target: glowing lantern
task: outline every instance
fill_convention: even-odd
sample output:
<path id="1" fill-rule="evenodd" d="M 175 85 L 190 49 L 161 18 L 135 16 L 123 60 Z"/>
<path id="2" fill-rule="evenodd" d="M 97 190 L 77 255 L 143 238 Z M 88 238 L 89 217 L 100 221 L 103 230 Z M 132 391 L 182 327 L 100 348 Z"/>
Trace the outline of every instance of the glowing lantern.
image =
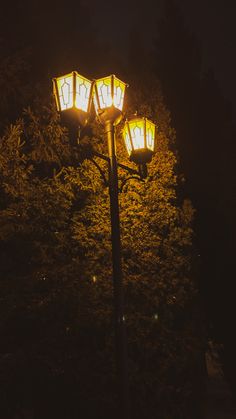
<path id="1" fill-rule="evenodd" d="M 58 77 L 53 79 L 53 88 L 57 106 L 58 111 L 77 110 L 79 114 L 79 119 L 82 124 L 86 123 L 87 115 L 90 109 L 92 93 L 92 82 L 84 77 L 80 75 L 75 71 L 64 76 Z"/>
<path id="2" fill-rule="evenodd" d="M 95 109 L 97 114 L 99 118 L 102 123 L 109 121 L 117 124 L 120 120 L 122 112 L 123 107 L 126 84 L 117 78 L 113 75 L 106 77 L 96 80 L 95 82 L 94 97 L 93 95 Z"/>
<path id="3" fill-rule="evenodd" d="M 123 134 L 124 139 L 127 150 L 131 160 L 138 164 L 143 164 L 147 163 L 151 161 L 154 150 L 155 140 L 155 124 L 150 121 L 146 118 L 136 118 L 126 122 L 124 127 Z"/>

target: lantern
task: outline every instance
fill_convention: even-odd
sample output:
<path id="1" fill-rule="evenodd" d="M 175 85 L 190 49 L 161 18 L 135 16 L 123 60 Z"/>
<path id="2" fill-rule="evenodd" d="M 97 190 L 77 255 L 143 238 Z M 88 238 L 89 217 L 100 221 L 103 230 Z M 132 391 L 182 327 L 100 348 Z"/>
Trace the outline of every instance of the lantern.
<path id="1" fill-rule="evenodd" d="M 75 71 L 74 71 L 66 75 L 59 77 L 53 79 L 53 88 L 57 106 L 58 111 L 76 110 L 78 114 L 79 120 L 82 125 L 86 122 L 88 113 L 90 109 L 91 104 L 92 90 L 92 82 L 86 78 L 80 75 Z"/>
<path id="2" fill-rule="evenodd" d="M 138 164 L 145 164 L 151 161 L 154 152 L 155 134 L 155 124 L 146 118 L 135 118 L 126 122 L 123 131 L 123 135 L 125 143 L 128 153 L 130 157 L 130 160 Z"/>
<path id="3" fill-rule="evenodd" d="M 95 79 L 94 97 L 93 95 L 95 109 L 100 121 L 105 124 L 108 121 L 116 124 L 120 121 L 122 113 L 126 84 L 120 80 L 114 75 L 106 77 L 96 80 Z"/>

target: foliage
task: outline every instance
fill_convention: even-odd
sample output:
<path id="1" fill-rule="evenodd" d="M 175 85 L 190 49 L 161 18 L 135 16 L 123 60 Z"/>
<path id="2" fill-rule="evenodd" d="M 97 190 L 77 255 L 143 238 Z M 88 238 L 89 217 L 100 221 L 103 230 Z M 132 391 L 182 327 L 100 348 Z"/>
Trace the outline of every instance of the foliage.
<path id="1" fill-rule="evenodd" d="M 25 111 L 21 119 L 7 128 L 0 142 L 1 206 L 0 210 L 1 286 L 2 302 L 0 330 L 4 344 L 0 364 L 0 380 L 3 397 L 2 409 L 6 419 L 14 417 L 17 410 L 26 412 L 34 418 L 48 417 L 75 418 L 79 413 L 88 418 L 114 415 L 115 392 L 115 373 L 113 339 L 113 307 L 109 205 L 108 192 L 92 162 L 79 153 L 87 143 L 87 137 L 82 138 L 80 146 L 73 145 L 53 107 L 40 106 Z M 190 417 L 189 405 L 195 385 L 191 377 L 197 370 L 203 346 L 197 313 L 197 292 L 192 271 L 192 222 L 194 211 L 189 200 L 185 200 L 179 205 L 176 194 L 178 182 L 177 160 L 174 148 L 175 134 L 170 125 L 170 116 L 164 106 L 159 84 L 156 83 L 152 99 L 140 85 L 137 96 L 131 95 L 128 112 L 133 113 L 139 101 L 139 114 L 145 114 L 158 124 L 157 151 L 150 166 L 148 179 L 141 184 L 132 178 L 125 186 L 120 196 L 120 210 L 123 256 L 123 264 L 129 355 L 130 389 L 133 418 L 143 417 L 148 412 L 149 417 L 155 417 L 157 409 L 163 419 Z M 94 122 L 92 142 L 99 152 L 106 152 L 102 129 Z M 121 136 L 121 128 L 117 127 L 117 150 L 123 163 L 128 164 Z M 102 161 L 99 165 L 106 170 L 106 163 Z M 126 175 L 121 169 L 121 182 Z"/>
<path id="2" fill-rule="evenodd" d="M 120 209 L 123 255 L 123 266 L 125 286 L 125 296 L 130 359 L 132 405 L 135 417 L 143 417 L 148 408 L 149 415 L 153 418 L 157 410 L 162 412 L 161 417 L 188 417 L 193 414 L 188 405 L 193 403 L 195 387 L 201 373 L 197 373 L 204 349 L 204 336 L 199 337 L 203 330 L 198 329 L 200 324 L 196 314 L 198 297 L 192 270 L 192 223 L 194 211 L 189 200 L 184 200 L 180 206 L 177 204 L 176 187 L 179 180 L 177 172 L 177 160 L 174 150 L 175 132 L 170 126 L 169 115 L 164 106 L 159 84 L 156 83 L 152 101 L 149 94 L 150 90 L 141 89 L 139 84 L 138 94 L 130 100 L 129 114 L 133 113 L 140 102 L 139 113 L 148 116 L 156 122 L 158 127 L 157 150 L 149 169 L 149 177 L 146 182 L 140 183 L 135 180 L 130 180 L 120 198 Z M 101 286 L 108 276 L 105 256 L 109 250 L 106 246 L 109 232 L 107 227 L 108 211 L 106 201 L 108 197 L 104 193 L 93 198 L 92 208 L 84 216 L 89 219 L 87 232 L 96 239 L 92 243 L 88 254 L 98 281 Z M 128 164 L 119 133 L 122 129 L 118 129 L 117 154 L 122 157 L 122 162 Z M 101 249 L 98 239 L 99 237 L 103 245 Z M 167 400 L 176 400 L 171 405 Z M 121 178 L 126 175 L 121 172 Z M 137 394 L 142 395 L 137 400 Z"/>

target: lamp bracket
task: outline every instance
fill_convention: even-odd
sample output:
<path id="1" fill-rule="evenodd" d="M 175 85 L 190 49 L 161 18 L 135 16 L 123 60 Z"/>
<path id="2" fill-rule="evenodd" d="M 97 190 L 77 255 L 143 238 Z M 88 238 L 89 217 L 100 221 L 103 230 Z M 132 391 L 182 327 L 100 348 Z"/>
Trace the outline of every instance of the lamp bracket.
<path id="1" fill-rule="evenodd" d="M 117 161 L 117 166 L 121 168 L 131 174 L 134 175 L 140 176 L 140 171 L 138 171 L 125 165 L 118 162 Z M 94 150 L 93 151 L 93 156 L 99 157 L 105 161 L 109 162 L 110 160 L 111 159 L 107 156 Z"/>
<path id="2" fill-rule="evenodd" d="M 142 182 L 145 182 L 144 179 L 143 179 L 139 176 L 138 176 L 132 175 L 134 176 L 130 176 L 126 178 L 123 180 L 119 189 L 119 192 L 122 193 L 123 191 L 123 189 L 126 183 L 131 179 L 135 179 Z"/>
<path id="3" fill-rule="evenodd" d="M 121 163 L 117 162 L 117 166 L 129 173 L 132 176 L 129 176 L 122 180 L 119 190 L 120 194 L 122 192 L 125 185 L 130 179 L 135 179 L 142 182 L 146 182 L 144 180 L 147 176 L 147 170 L 146 165 L 139 165 L 139 169 L 138 171 L 132 168 Z M 95 165 L 99 172 L 102 180 L 103 180 L 105 186 L 107 187 L 109 186 L 109 182 L 103 170 L 97 162 L 97 161 L 93 159 L 93 157 L 97 157 L 109 163 L 111 159 L 107 156 L 103 154 L 98 152 L 93 149 L 92 151 L 92 155 L 86 158 L 89 160 Z"/>
<path id="4" fill-rule="evenodd" d="M 91 158 L 87 159 L 92 162 L 98 170 L 100 174 L 102 180 L 103 180 L 105 187 L 108 187 L 109 185 L 109 183 L 104 172 L 97 162 L 93 159 Z"/>
<path id="5" fill-rule="evenodd" d="M 118 162 L 117 161 L 117 166 L 123 169 L 129 173 L 133 175 L 137 175 L 138 176 L 140 175 L 139 171 L 136 170 L 131 168 L 130 167 L 125 165 Z"/>
<path id="6" fill-rule="evenodd" d="M 93 156 L 98 157 L 105 161 L 109 162 L 110 161 L 109 157 L 103 154 L 98 152 L 93 149 Z"/>

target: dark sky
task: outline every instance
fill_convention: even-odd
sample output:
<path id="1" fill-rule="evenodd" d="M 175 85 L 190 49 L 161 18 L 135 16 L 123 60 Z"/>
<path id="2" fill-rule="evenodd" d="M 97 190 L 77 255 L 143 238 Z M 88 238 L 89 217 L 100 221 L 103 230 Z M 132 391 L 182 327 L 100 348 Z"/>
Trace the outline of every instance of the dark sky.
<path id="1" fill-rule="evenodd" d="M 236 47 L 236 27 L 235 23 L 236 9 L 236 2 L 231 0 L 224 1 L 222 0 L 200 0 L 196 1 L 178 0 L 189 27 L 191 27 L 201 43 L 202 51 L 205 64 L 213 67 L 217 78 L 220 82 L 222 90 L 225 94 L 233 103 L 236 111 L 236 85 L 235 81 L 236 67 L 236 57 L 235 53 Z"/>
<path id="2" fill-rule="evenodd" d="M 211 66 L 221 86 L 224 96 L 230 100 L 234 105 L 236 111 L 236 85 L 235 81 L 236 67 L 236 59 L 235 55 L 236 45 L 236 28 L 235 21 L 236 3 L 231 0 L 176 0 L 181 9 L 187 25 L 197 38 L 201 46 L 205 67 Z M 161 13 L 162 4 L 164 0 L 145 0 L 144 4 L 133 0 L 120 0 L 117 5 L 113 2 L 106 0 L 90 0 L 89 4 L 83 0 L 89 10 L 93 24 L 97 27 L 100 38 L 113 45 L 113 48 L 125 53 L 127 41 L 127 36 L 135 29 L 140 31 L 146 39 L 147 45 L 151 44 L 152 40 L 156 33 L 156 25 Z"/>
<path id="3" fill-rule="evenodd" d="M 83 26 L 86 31 L 85 21 L 91 21 L 93 26 L 88 26 L 88 37 L 93 36 L 92 27 L 96 28 L 96 37 L 104 42 L 104 50 L 106 44 L 112 45 L 113 50 L 119 51 L 120 55 L 125 54 L 129 36 L 136 31 L 140 38 L 144 38 L 147 46 L 151 45 L 157 30 L 158 20 L 161 15 L 162 7 L 166 0 L 147 0 L 143 2 L 135 0 L 121 0 L 117 3 L 110 0 L 81 0 L 77 2 L 73 0 L 67 5 L 63 2 L 52 0 L 48 2 L 44 0 L 17 0 L 13 3 L 2 5 L 0 20 L 5 26 L 7 37 L 16 37 L 16 29 L 19 25 L 23 32 L 31 31 L 40 32 L 40 36 L 45 44 L 44 48 L 50 49 L 50 40 L 59 29 L 57 25 L 57 13 L 65 14 L 67 26 L 62 28 L 60 42 L 63 37 L 63 32 L 67 32 L 70 27 L 72 34 L 76 32 L 76 26 L 80 24 L 81 19 L 83 19 Z M 202 50 L 205 66 L 212 66 L 222 88 L 224 95 L 232 101 L 236 111 L 236 85 L 235 81 L 236 67 L 236 59 L 235 55 L 236 45 L 236 28 L 235 21 L 236 3 L 232 0 L 176 0 L 185 18 L 186 24 L 198 39 Z M 76 9 L 76 4 L 83 3 L 85 11 L 83 17 Z M 42 21 L 46 22 L 42 27 Z M 18 16 L 20 12 L 23 16 Z"/>

